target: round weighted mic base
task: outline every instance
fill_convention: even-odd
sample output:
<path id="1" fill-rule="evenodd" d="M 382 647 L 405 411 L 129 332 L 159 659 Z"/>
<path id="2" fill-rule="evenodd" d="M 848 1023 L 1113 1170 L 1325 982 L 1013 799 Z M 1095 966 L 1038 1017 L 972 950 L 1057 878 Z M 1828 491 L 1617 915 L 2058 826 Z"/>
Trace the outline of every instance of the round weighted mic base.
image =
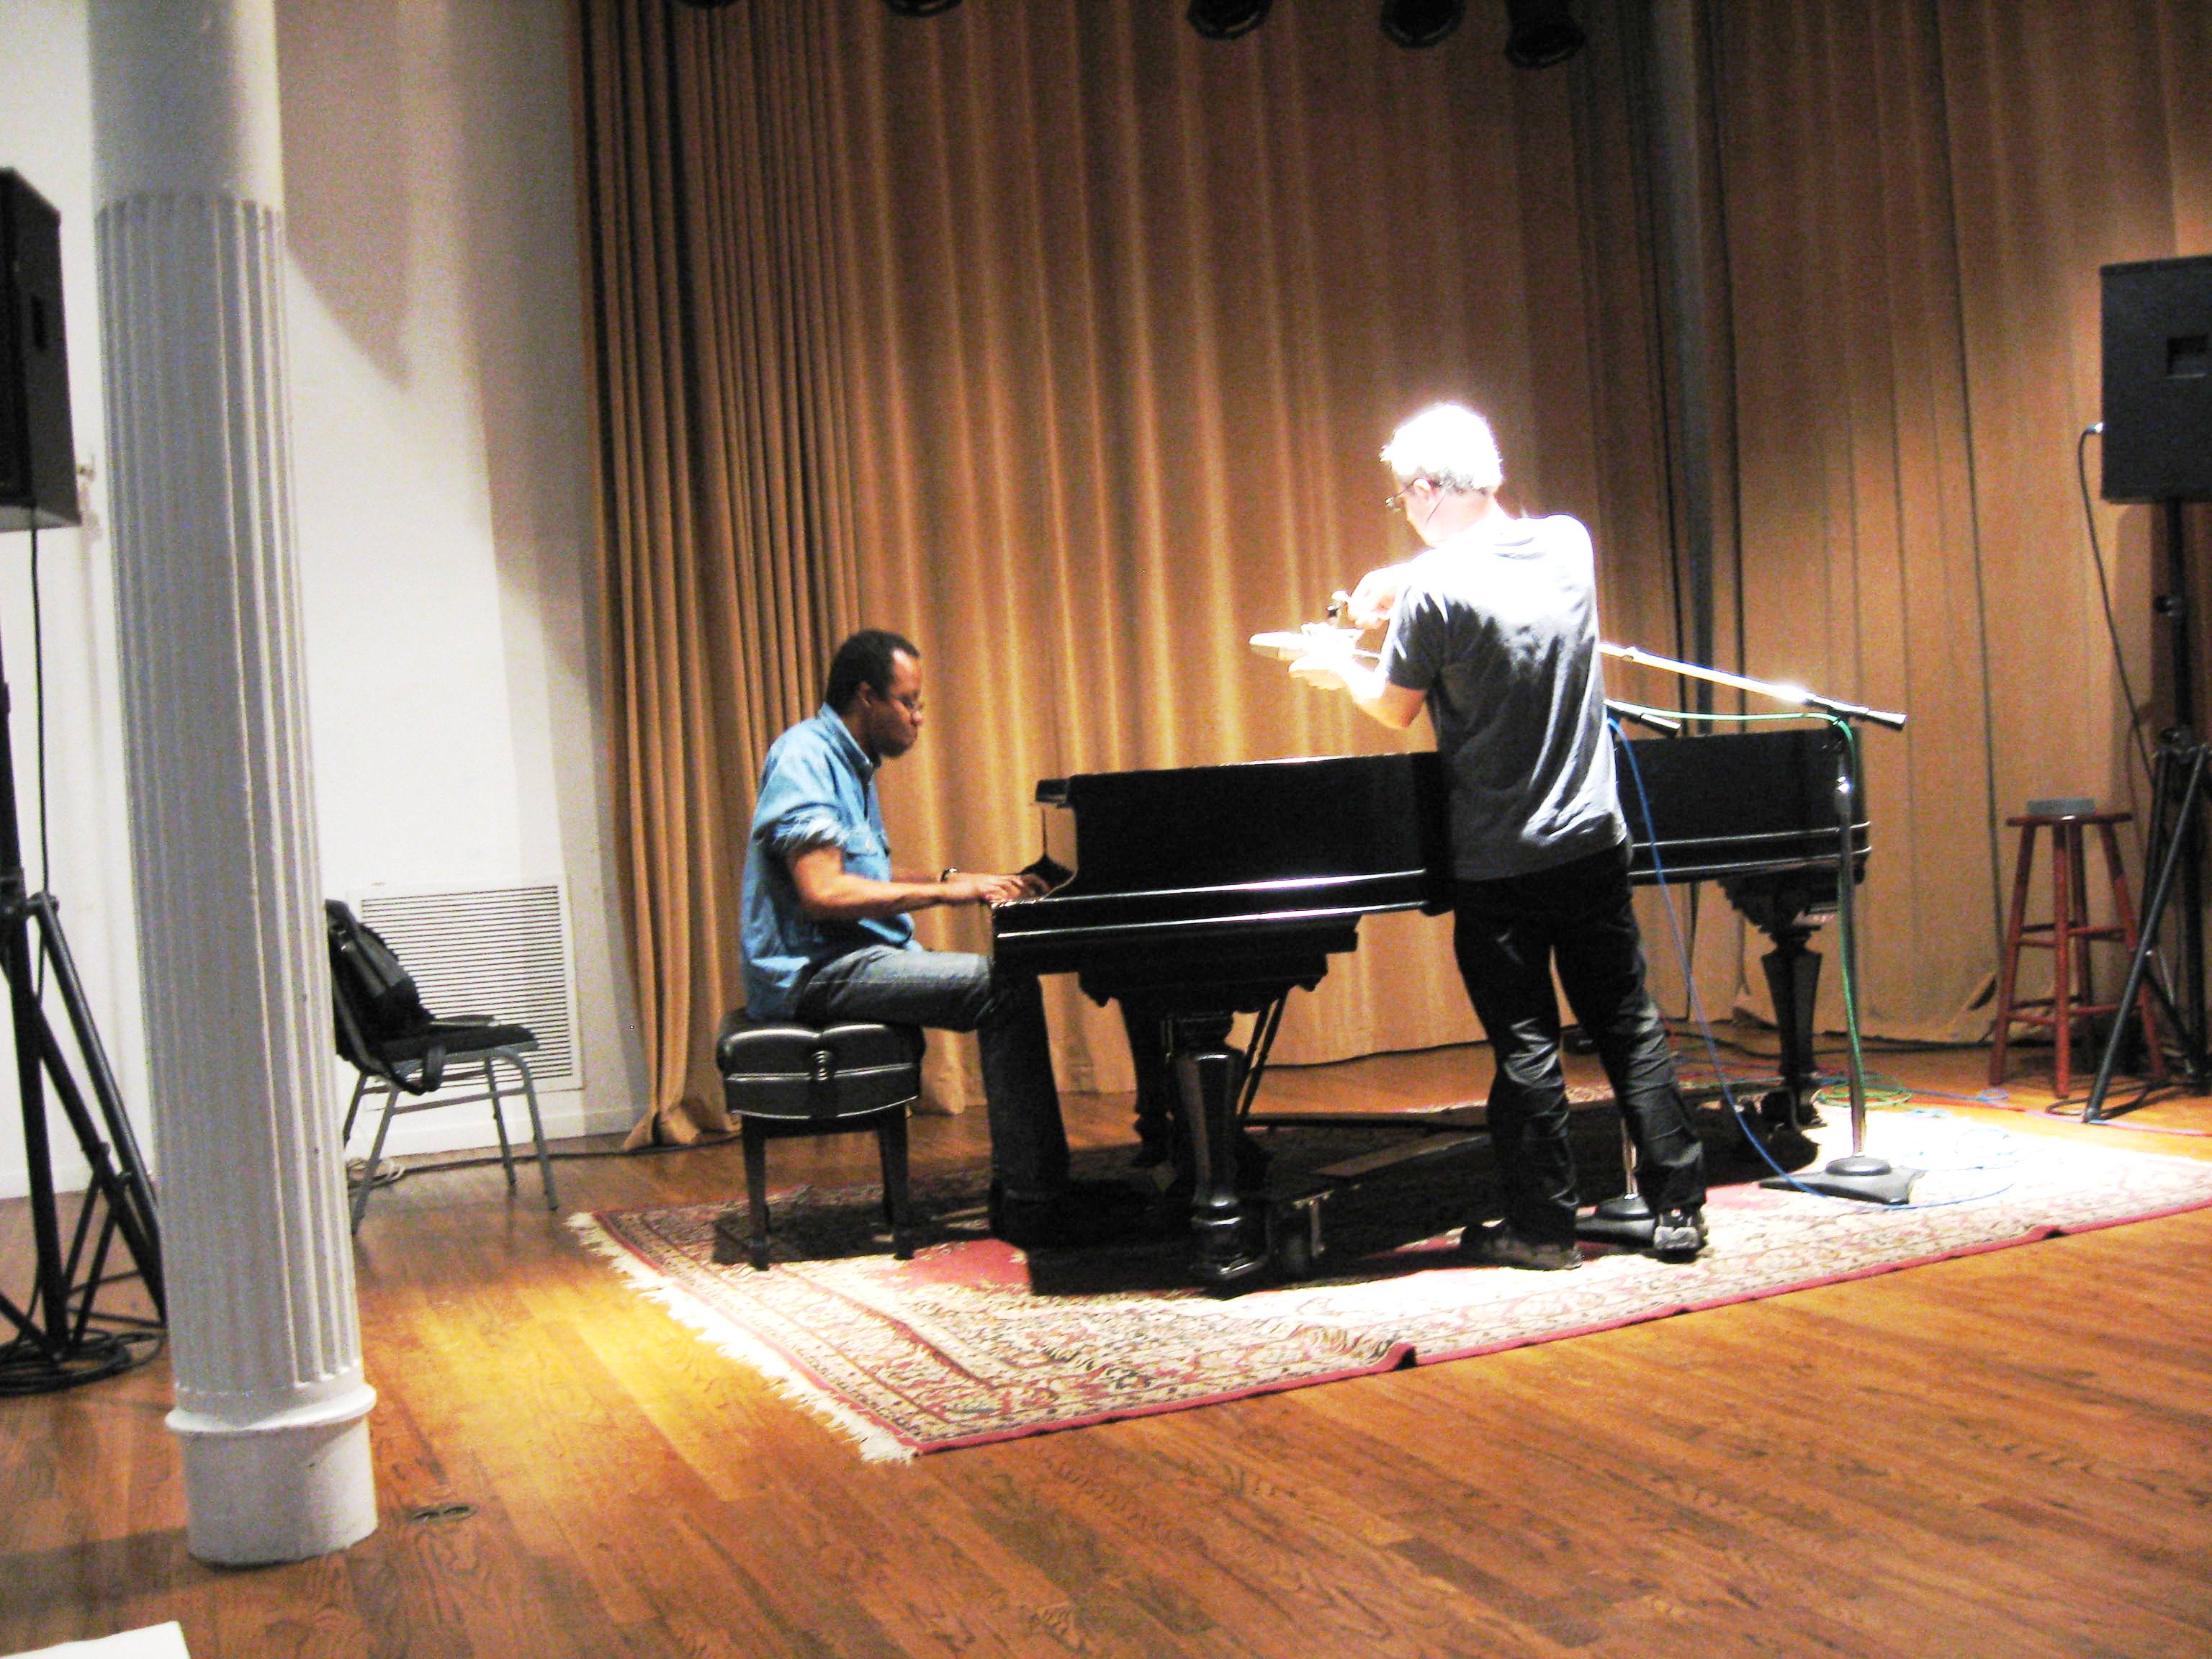
<path id="1" fill-rule="evenodd" d="M 1655 1218 L 1646 1201 L 1633 1192 L 1601 1202 L 1591 1212 L 1577 1218 L 1576 1232 L 1579 1241 L 1623 1246 L 1633 1249 L 1648 1249 L 1652 1242 Z"/>
<path id="2" fill-rule="evenodd" d="M 1760 1186 L 1778 1189 L 1796 1188 L 1840 1198 L 1898 1206 L 1909 1203 L 1911 1188 L 1923 1172 L 1917 1170 L 1894 1166 L 1877 1157 L 1862 1152 L 1836 1158 L 1816 1172 L 1766 1178 Z"/>
<path id="3" fill-rule="evenodd" d="M 1650 1248 L 1653 1239 L 1655 1215 L 1636 1186 L 1637 1151 L 1624 1115 L 1620 1127 L 1620 1164 L 1625 1192 L 1598 1204 L 1590 1214 L 1578 1218 L 1576 1229 L 1577 1240 L 1639 1249 Z"/>

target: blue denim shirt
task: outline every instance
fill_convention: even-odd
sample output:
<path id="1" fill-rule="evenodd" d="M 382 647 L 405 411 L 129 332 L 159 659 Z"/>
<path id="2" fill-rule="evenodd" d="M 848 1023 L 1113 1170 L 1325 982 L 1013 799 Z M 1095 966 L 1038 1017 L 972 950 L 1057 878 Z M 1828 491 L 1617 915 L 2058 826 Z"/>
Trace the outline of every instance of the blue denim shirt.
<path id="1" fill-rule="evenodd" d="M 918 950 L 909 915 L 842 923 L 819 923 L 804 915 L 788 865 L 796 854 L 818 846 L 841 848 L 847 871 L 870 880 L 890 880 L 890 856 L 874 781 L 878 763 L 870 761 L 838 715 L 825 705 L 812 718 L 787 730 L 772 745 L 765 760 L 747 848 L 742 896 L 744 978 L 747 1010 L 756 1019 L 793 1018 L 809 969 L 869 945 Z"/>

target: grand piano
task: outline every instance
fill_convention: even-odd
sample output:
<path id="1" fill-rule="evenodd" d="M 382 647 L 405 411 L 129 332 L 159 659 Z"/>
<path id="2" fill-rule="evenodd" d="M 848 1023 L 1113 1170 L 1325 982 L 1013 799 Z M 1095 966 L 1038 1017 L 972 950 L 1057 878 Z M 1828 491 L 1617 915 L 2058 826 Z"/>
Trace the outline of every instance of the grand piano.
<path id="1" fill-rule="evenodd" d="M 1073 972 L 1091 998 L 1116 1000 L 1164 1026 L 1190 1147 L 1194 1268 L 1204 1282 L 1224 1285 L 1265 1267 L 1268 1254 L 1254 1196 L 1240 1189 L 1236 1146 L 1286 999 L 1324 977 L 1330 956 L 1356 948 L 1360 917 L 1388 910 L 1446 911 L 1451 902 L 1446 780 L 1437 755 L 1423 752 L 1077 775 L 1039 783 L 1036 799 L 1074 817 L 1075 875 L 1048 896 L 999 905 L 993 912 L 994 954 L 1006 967 L 1039 975 Z M 1633 845 L 1632 878 L 1640 883 L 1713 881 L 1776 945 L 1765 963 L 1783 1036 L 1784 1098 L 1800 1103 L 1812 1080 L 1811 1024 L 1820 958 L 1805 946 L 1816 920 L 1835 906 L 1847 830 L 1854 880 L 1862 878 L 1869 841 L 1863 793 L 1853 785 L 1848 813 L 1838 811 L 1849 769 L 1826 728 L 1629 742 L 1616 769 Z M 1246 1050 L 1228 1043 L 1237 1015 L 1259 1016 Z"/>

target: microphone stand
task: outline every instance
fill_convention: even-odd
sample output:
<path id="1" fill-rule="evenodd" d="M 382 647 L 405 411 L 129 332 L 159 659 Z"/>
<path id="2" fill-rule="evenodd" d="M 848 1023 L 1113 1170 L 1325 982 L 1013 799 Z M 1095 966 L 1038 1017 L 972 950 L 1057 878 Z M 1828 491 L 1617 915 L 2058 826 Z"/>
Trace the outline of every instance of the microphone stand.
<path id="1" fill-rule="evenodd" d="M 1762 1184 L 1798 1188 L 1833 1196 L 1890 1205 L 1905 1204 L 1921 1171 L 1894 1165 L 1865 1151 L 1866 1097 L 1863 1063 L 1856 1039 L 1849 1045 L 1847 1071 L 1850 1110 L 1851 1153 L 1808 1176 L 1784 1176 Z M 1823 696 L 1796 686 L 1758 680 L 1649 653 L 1635 647 L 1601 642 L 1600 651 L 1615 659 L 1730 688 L 1830 717 L 1847 729 L 1856 720 L 1902 731 L 1906 716 Z M 1856 967 L 1855 804 L 1858 792 L 1851 761 L 1854 745 L 1846 734 L 1836 743 L 1839 949 L 1850 1023 L 1856 1036 Z"/>

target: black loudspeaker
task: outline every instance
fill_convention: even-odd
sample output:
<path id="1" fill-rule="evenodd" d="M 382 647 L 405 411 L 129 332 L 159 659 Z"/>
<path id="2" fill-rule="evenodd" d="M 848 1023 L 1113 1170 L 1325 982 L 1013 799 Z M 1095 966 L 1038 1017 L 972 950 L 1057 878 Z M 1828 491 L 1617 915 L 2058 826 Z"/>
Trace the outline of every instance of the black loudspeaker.
<path id="1" fill-rule="evenodd" d="M 2212 255 L 2104 266 L 2103 279 L 2103 496 L 2112 501 L 2212 501 Z"/>
<path id="2" fill-rule="evenodd" d="M 0 532 L 74 525 L 79 515 L 64 327 L 58 213 L 14 172 L 0 169 Z"/>

